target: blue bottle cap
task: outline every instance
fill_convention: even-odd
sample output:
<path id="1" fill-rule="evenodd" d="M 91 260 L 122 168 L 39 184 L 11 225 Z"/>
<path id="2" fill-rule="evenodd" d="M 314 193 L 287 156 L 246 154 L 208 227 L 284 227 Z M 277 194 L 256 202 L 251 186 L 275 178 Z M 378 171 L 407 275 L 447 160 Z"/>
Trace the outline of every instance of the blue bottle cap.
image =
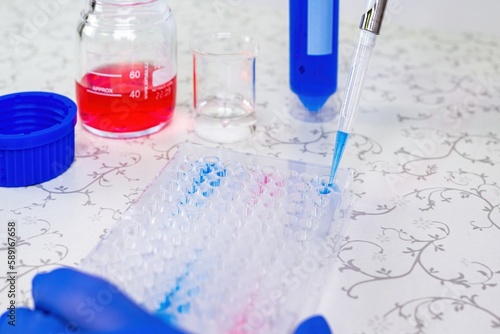
<path id="1" fill-rule="evenodd" d="M 75 142 L 74 128 L 76 123 L 76 104 L 70 99 L 64 96 L 52 93 L 42 92 L 23 92 L 0 96 L 0 187 L 18 187 L 32 185 L 44 182 L 54 178 L 66 171 L 74 160 Z"/>

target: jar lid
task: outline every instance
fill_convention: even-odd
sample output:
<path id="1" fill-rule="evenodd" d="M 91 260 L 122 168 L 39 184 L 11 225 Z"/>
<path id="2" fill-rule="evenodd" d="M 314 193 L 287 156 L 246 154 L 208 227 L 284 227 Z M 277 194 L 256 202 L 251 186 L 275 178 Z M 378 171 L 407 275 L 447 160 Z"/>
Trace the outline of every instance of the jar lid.
<path id="1" fill-rule="evenodd" d="M 0 187 L 21 187 L 45 182 L 58 176 L 67 170 L 74 160 L 75 142 L 74 129 L 76 122 L 76 104 L 70 99 L 64 96 L 52 93 L 42 92 L 23 92 L 0 96 Z"/>

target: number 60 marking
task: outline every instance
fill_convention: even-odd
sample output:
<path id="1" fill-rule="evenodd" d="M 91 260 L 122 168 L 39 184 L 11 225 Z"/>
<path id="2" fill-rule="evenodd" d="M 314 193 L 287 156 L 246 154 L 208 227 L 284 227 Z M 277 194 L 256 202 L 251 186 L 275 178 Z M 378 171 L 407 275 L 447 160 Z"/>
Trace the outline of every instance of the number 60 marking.
<path id="1" fill-rule="evenodd" d="M 138 79 L 142 76 L 141 75 L 140 71 L 136 70 L 137 71 L 132 70 L 129 75 L 130 79 Z"/>

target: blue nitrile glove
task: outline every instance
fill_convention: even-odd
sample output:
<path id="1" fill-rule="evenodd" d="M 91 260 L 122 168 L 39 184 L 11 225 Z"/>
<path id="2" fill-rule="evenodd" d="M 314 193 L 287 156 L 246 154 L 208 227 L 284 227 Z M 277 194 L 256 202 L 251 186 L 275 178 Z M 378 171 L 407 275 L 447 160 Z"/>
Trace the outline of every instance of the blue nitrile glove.
<path id="1" fill-rule="evenodd" d="M 294 333 L 295 334 L 334 334 L 330 329 L 328 324 L 325 319 L 321 316 L 315 316 L 307 319 L 298 326 Z"/>
<path id="2" fill-rule="evenodd" d="M 0 334 L 39 334 L 43 333 L 60 334 L 60 333 L 69 334 L 75 333 L 70 331 L 70 327 L 66 328 L 65 324 L 54 316 L 45 313 L 41 311 L 35 311 L 25 308 L 16 308 L 15 313 L 5 312 L 0 319 Z"/>
<path id="3" fill-rule="evenodd" d="M 102 279 L 71 269 L 58 269 L 46 274 L 38 274 L 32 281 L 32 292 L 36 310 L 20 309 L 16 316 L 16 328 L 9 324 L 9 312 L 5 313 L 0 320 L 0 334 L 16 333 L 29 334 L 125 334 L 140 333 L 163 334 L 179 334 L 186 333 L 170 327 L 161 320 L 151 315 L 134 303 L 113 285 Z"/>
<path id="4" fill-rule="evenodd" d="M 32 290 L 35 303 L 35 310 L 20 308 L 16 310 L 16 327 L 9 325 L 9 312 L 4 313 L 0 320 L 0 334 L 16 333 L 31 334 L 134 334 L 138 333 L 159 334 L 181 334 L 186 333 L 170 327 L 161 320 L 148 313 L 137 305 L 124 295 L 113 285 L 99 278 L 82 273 L 72 269 L 58 269 L 50 273 L 37 275 L 33 280 L 33 286 Z M 303 322 L 294 334 L 331 334 L 325 320 L 321 317 L 314 317 Z"/>

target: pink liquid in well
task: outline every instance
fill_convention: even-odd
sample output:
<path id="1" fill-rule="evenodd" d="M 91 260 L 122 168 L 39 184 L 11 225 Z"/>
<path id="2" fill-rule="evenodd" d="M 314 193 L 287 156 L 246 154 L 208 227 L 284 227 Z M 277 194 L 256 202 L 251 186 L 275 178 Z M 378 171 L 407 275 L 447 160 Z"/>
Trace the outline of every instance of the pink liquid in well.
<path id="1" fill-rule="evenodd" d="M 106 132 L 127 133 L 144 131 L 169 122 L 173 115 L 176 97 L 176 76 L 168 80 L 162 80 L 165 69 L 157 69 L 151 65 L 141 63 L 139 64 L 119 64 L 104 66 L 86 74 L 76 85 L 76 94 L 79 111 L 82 122 L 87 126 L 94 129 Z"/>

